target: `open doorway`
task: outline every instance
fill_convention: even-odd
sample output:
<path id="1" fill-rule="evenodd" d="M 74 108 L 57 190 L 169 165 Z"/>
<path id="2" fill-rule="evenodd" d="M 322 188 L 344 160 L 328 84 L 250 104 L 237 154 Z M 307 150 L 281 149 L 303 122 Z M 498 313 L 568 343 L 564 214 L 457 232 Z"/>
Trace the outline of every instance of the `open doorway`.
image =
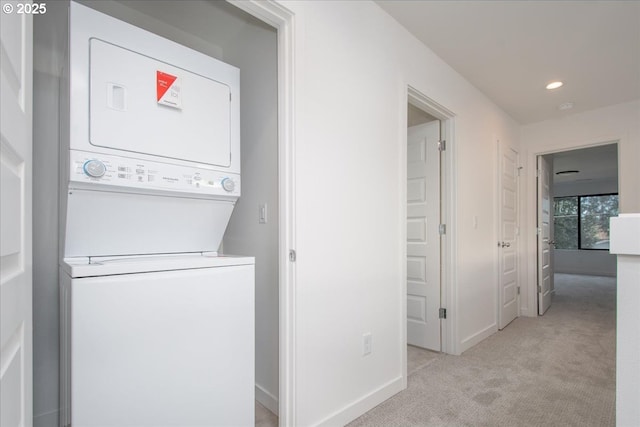
<path id="1" fill-rule="evenodd" d="M 406 223 L 405 281 L 404 285 L 406 304 L 402 319 L 405 329 L 405 339 L 402 343 L 404 382 L 406 387 L 407 374 L 426 365 L 440 352 L 456 354 L 454 331 L 455 318 L 446 316 L 446 308 L 454 309 L 455 280 L 452 267 L 455 255 L 453 249 L 454 234 L 446 229 L 448 223 L 452 223 L 452 207 L 454 202 L 452 165 L 454 160 L 453 139 L 453 113 L 409 86 L 407 102 L 407 113 L 406 168 L 402 179 L 406 182 L 405 205 Z"/>
<path id="2" fill-rule="evenodd" d="M 609 253 L 609 217 L 618 215 L 618 144 L 613 142 L 593 147 L 546 154 L 538 156 L 539 164 L 543 165 L 538 175 L 538 312 L 541 316 L 551 304 L 556 292 L 555 280 L 561 275 L 561 283 L 581 281 L 565 275 L 588 276 L 610 278 L 616 276 L 616 263 L 615 256 Z M 548 221 L 548 229 L 545 229 L 545 221 Z M 545 190 L 545 180 L 549 181 Z M 549 206 L 545 213 L 545 204 Z"/>
<path id="3" fill-rule="evenodd" d="M 439 225 L 441 221 L 440 190 L 440 173 L 441 121 L 410 103 L 408 104 L 407 137 L 407 254 L 406 260 L 407 278 L 407 349 L 408 371 L 410 373 L 422 366 L 432 357 L 430 352 L 441 352 L 441 324 L 439 316 L 441 301 L 441 273 L 440 268 L 441 250 Z"/>
<path id="4" fill-rule="evenodd" d="M 242 136 L 243 140 L 243 198 L 252 222 L 261 227 L 261 232 L 267 229 L 269 258 L 255 254 L 267 271 L 259 274 L 270 277 L 266 290 L 258 298 L 267 304 L 258 303 L 267 321 L 258 320 L 259 327 L 268 328 L 268 333 L 259 333 L 263 341 L 257 342 L 256 395 L 269 410 L 278 413 L 282 424 L 287 426 L 293 418 L 293 353 L 292 346 L 294 301 L 291 297 L 293 286 L 293 266 L 289 257 L 293 239 L 293 146 L 292 15 L 286 8 L 271 2 L 250 2 L 232 3 L 211 1 L 182 3 L 157 1 L 130 2 L 85 0 L 83 4 L 240 68 L 254 74 L 242 77 Z M 48 166 L 39 170 L 34 180 L 43 183 L 38 194 L 34 193 L 35 202 L 48 207 L 38 210 L 43 213 L 33 221 L 48 227 L 58 221 L 50 216 L 58 208 L 49 206 L 57 195 L 58 164 L 49 160 L 57 157 L 57 115 L 61 76 L 52 74 L 47 65 L 58 74 L 58 64 L 64 63 L 65 30 L 68 2 L 59 2 L 35 23 L 37 61 L 43 69 L 34 71 L 36 105 L 43 105 L 40 120 L 34 120 L 36 131 L 42 138 L 34 138 L 34 148 Z M 56 363 L 58 359 L 57 324 L 57 281 L 50 278 L 57 276 L 57 234 L 46 227 L 39 235 L 52 236 L 50 240 L 38 246 L 39 253 L 34 252 L 34 259 L 45 260 L 38 263 L 41 280 L 34 279 L 34 331 L 34 342 L 38 349 L 34 354 L 34 390 L 40 390 L 34 397 L 34 417 L 39 425 L 58 418 L 58 376 Z M 233 248 L 231 233 L 225 240 L 225 250 L 252 255 L 254 251 Z M 257 183 L 270 186 L 256 198 L 250 195 Z M 253 167 L 244 161 L 256 162 L 257 156 L 262 169 L 255 169 L 253 177 L 246 173 Z M 243 221 L 241 209 L 237 209 L 236 223 Z M 264 151 L 268 151 L 269 165 L 264 167 Z M 62 41 L 62 46 L 52 46 L 51 40 Z M 251 138 L 251 132 L 261 134 L 261 139 Z"/>

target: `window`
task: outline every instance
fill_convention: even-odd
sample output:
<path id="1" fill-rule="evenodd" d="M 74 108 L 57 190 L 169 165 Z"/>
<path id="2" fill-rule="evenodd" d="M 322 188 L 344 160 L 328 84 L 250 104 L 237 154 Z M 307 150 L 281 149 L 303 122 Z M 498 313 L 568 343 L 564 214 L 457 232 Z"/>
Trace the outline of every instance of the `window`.
<path id="1" fill-rule="evenodd" d="M 554 237 L 557 249 L 609 250 L 609 218 L 618 215 L 618 194 L 613 194 L 576 196 L 554 198 Z"/>
<path id="2" fill-rule="evenodd" d="M 578 249 L 578 197 L 564 197 L 560 198 L 554 198 L 554 239 L 556 243 L 556 248 L 561 249 Z"/>

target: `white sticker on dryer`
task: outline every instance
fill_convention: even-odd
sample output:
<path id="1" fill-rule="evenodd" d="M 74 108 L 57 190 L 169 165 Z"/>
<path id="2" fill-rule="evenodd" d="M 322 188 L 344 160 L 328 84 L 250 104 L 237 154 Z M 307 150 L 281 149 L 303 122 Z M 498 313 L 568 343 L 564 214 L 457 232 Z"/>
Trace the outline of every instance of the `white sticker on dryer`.
<path id="1" fill-rule="evenodd" d="M 182 109 L 181 96 L 181 81 L 180 77 L 157 70 L 156 72 L 157 104 L 179 109 Z"/>

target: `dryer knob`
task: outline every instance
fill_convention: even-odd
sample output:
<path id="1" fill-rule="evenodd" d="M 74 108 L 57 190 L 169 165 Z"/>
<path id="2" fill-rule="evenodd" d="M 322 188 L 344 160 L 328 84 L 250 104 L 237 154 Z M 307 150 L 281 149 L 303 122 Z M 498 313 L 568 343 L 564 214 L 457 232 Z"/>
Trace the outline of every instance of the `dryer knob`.
<path id="1" fill-rule="evenodd" d="M 221 184 L 224 190 L 228 192 L 233 192 L 235 188 L 235 183 L 232 179 L 228 178 L 224 178 L 221 182 Z"/>
<path id="2" fill-rule="evenodd" d="M 83 168 L 85 174 L 91 177 L 98 178 L 102 177 L 106 171 L 106 167 L 103 162 L 93 159 L 95 160 L 89 160 L 84 163 Z"/>

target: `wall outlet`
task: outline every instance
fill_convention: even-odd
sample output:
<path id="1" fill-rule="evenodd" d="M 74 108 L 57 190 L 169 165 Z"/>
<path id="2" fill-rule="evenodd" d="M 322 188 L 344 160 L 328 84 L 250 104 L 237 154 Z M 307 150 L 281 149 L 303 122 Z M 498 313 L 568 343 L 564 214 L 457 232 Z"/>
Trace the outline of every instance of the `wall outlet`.
<path id="1" fill-rule="evenodd" d="M 363 357 L 372 353 L 372 334 L 370 333 L 367 333 L 363 334 Z"/>

